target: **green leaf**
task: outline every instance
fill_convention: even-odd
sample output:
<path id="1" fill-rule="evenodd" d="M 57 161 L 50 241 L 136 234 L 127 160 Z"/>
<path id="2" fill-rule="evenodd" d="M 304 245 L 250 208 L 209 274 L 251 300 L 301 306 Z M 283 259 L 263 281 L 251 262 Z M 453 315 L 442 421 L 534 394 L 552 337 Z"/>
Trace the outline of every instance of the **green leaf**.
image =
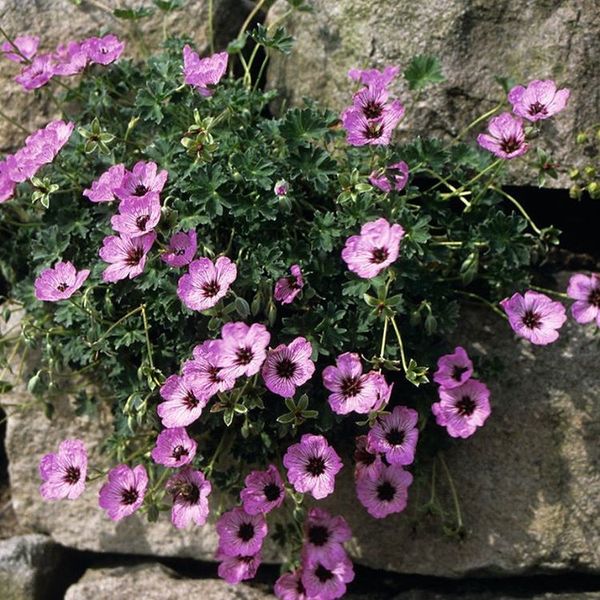
<path id="1" fill-rule="evenodd" d="M 139 20 L 143 18 L 151 16 L 154 12 L 154 10 L 150 8 L 145 7 L 141 7 L 136 9 L 124 8 L 115 8 L 113 11 L 114 16 L 121 19 L 128 20 Z"/>
<path id="2" fill-rule="evenodd" d="M 410 90 L 420 90 L 430 85 L 446 81 L 442 73 L 439 61 L 436 57 L 425 55 L 418 55 L 413 58 L 404 72 L 404 77 L 408 81 Z"/>

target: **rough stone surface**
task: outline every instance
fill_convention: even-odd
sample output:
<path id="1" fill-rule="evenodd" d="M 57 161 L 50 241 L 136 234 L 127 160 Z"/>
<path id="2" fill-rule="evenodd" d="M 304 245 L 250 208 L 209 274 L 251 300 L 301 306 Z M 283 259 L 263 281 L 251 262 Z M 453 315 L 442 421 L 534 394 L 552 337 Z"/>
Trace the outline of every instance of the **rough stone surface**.
<path id="1" fill-rule="evenodd" d="M 221 580 L 207 579 L 181 579 L 172 571 L 158 564 L 148 564 L 136 567 L 88 570 L 80 581 L 69 588 L 65 596 L 65 600 L 129 600 L 133 598 L 142 598 L 146 600 L 180 600 L 184 598 L 206 598 L 212 600 L 274 600 L 274 596 L 245 585 L 231 586 Z"/>
<path id="2" fill-rule="evenodd" d="M 453 577 L 472 575 L 516 574 L 565 570 L 600 572 L 600 444 L 600 380 L 597 375 L 600 349 L 594 327 L 584 327 L 569 319 L 556 343 L 546 347 L 536 347 L 514 337 L 508 325 L 491 313 L 474 313 L 463 325 L 456 340 L 474 355 L 500 358 L 504 368 L 497 380 L 487 381 L 492 393 L 492 414 L 485 426 L 469 439 L 454 442 L 444 455 L 459 494 L 467 534 L 463 542 L 443 537 L 438 519 L 414 518 L 419 489 L 414 484 L 409 493 L 409 508 L 403 513 L 378 521 L 370 518 L 355 498 L 350 469 L 343 469 L 344 476 L 330 507 L 347 517 L 357 538 L 353 552 L 359 562 L 368 566 L 400 572 Z M 438 465 L 437 492 L 448 511 L 452 512 L 452 501 L 443 472 Z M 420 490 L 421 503 L 428 500 L 430 489 L 428 475 Z M 565 277 L 560 288 L 567 287 Z"/>
<path id="3" fill-rule="evenodd" d="M 280 88 L 292 103 L 299 103 L 304 96 L 316 97 L 335 109 L 341 109 L 348 104 L 354 88 L 346 75 L 348 68 L 397 65 L 403 70 L 414 55 L 426 53 L 439 56 L 447 80 L 444 84 L 425 90 L 416 105 L 403 80 L 395 86 L 408 112 L 400 125 L 401 139 L 418 134 L 426 136 L 455 135 L 467 124 L 497 104 L 504 94 L 494 77 L 509 76 L 520 82 L 550 78 L 572 88 L 571 106 L 548 125 L 543 140 L 544 148 L 552 150 L 559 163 L 570 165 L 576 159 L 583 161 L 581 148 L 575 146 L 573 132 L 600 122 L 600 73 L 596 67 L 600 49 L 600 14 L 596 0 L 549 0 L 537 2 L 473 0 L 452 0 L 416 2 L 409 0 L 310 0 L 314 13 L 294 13 L 287 24 L 297 41 L 290 57 L 275 59 L 269 67 L 269 85 Z M 523 161 L 513 161 L 515 183 L 531 183 L 533 178 L 526 170 Z M 271 21 L 287 10 L 287 1 L 277 0 L 269 17 Z M 569 186 L 566 176 L 556 182 L 548 181 L 545 185 L 559 187 Z"/>
<path id="4" fill-rule="evenodd" d="M 31 534 L 0 541 L 0 597 L 4 600 L 45 600 L 50 599 L 48 581 L 52 579 L 61 579 L 57 571 L 62 559 L 62 549 L 47 536 Z"/>
<path id="5" fill-rule="evenodd" d="M 545 593 L 532 595 L 521 595 L 516 588 L 514 594 L 498 594 L 493 592 L 469 593 L 455 593 L 434 592 L 427 590 L 420 590 L 410 591 L 393 597 L 393 600 L 457 600 L 460 598 L 462 600 L 515 600 L 519 598 L 530 600 L 596 600 L 600 599 L 600 592 Z"/>
<path id="6" fill-rule="evenodd" d="M 157 49 L 162 41 L 163 31 L 162 13 L 157 10 L 153 16 L 139 21 L 139 32 L 133 31 L 129 21 L 119 20 L 101 6 L 113 8 L 134 5 L 116 0 L 84 0 L 79 7 L 69 0 L 0 0 L 0 23 L 5 32 L 14 37 L 25 32 L 40 35 L 40 52 L 51 51 L 60 43 L 73 39 L 80 39 L 102 33 L 114 33 L 129 40 L 124 55 L 142 57 L 145 53 L 144 44 L 151 52 Z M 2 59 L 0 70 L 0 86 L 3 96 L 2 110 L 30 131 L 46 124 L 54 116 L 53 107 L 44 88 L 37 92 L 26 92 L 12 78 L 19 73 L 19 65 Z M 208 2 L 204 0 L 188 0 L 185 10 L 172 12 L 165 19 L 165 26 L 168 33 L 190 36 L 199 48 L 204 50 L 208 48 Z M 251 6 L 249 0 L 214 0 L 214 34 L 216 46 L 221 49 L 236 35 Z M 25 134 L 15 126 L 0 118 L 0 152 L 6 152 L 21 145 Z"/>

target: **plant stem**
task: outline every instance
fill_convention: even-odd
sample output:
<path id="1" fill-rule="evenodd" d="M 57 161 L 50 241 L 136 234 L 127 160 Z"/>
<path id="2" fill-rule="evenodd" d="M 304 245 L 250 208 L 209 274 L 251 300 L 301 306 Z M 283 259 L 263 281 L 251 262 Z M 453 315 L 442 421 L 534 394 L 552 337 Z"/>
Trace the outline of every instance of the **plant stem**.
<path id="1" fill-rule="evenodd" d="M 482 303 L 488 307 L 494 312 L 501 317 L 506 320 L 507 316 L 496 306 L 492 303 L 479 295 L 474 293 L 461 290 L 455 290 L 456 293 L 476 300 Z"/>
<path id="2" fill-rule="evenodd" d="M 27 129 L 19 123 L 17 121 L 0 110 L 0 117 L 1 117 L 11 124 L 27 134 L 28 136 L 30 133 L 28 129 Z"/>
<path id="3" fill-rule="evenodd" d="M 533 230 L 538 236 L 542 234 L 542 232 L 536 225 L 520 203 L 512 196 L 500 188 L 493 186 L 489 187 L 504 197 L 512 203 L 519 211 L 529 224 Z"/>
<path id="4" fill-rule="evenodd" d="M 152 348 L 151 342 L 149 336 L 149 329 L 146 311 L 146 306 L 144 303 L 141 307 L 141 311 L 147 347 L 148 357 L 149 364 L 152 370 L 154 370 L 154 366 Z"/>
<path id="5" fill-rule="evenodd" d="M 384 322 L 383 334 L 382 337 L 380 353 L 380 358 L 383 360 L 385 356 L 385 348 L 388 329 L 389 319 L 386 315 Z"/>
<path id="6" fill-rule="evenodd" d="M 394 329 L 398 343 L 401 356 L 401 360 L 403 369 L 405 373 L 408 371 L 408 368 L 406 360 L 402 338 L 398 327 L 394 317 L 392 316 L 390 320 Z"/>
<path id="7" fill-rule="evenodd" d="M 498 159 L 493 162 L 471 179 L 459 188 L 449 194 L 442 195 L 443 199 L 448 199 L 454 196 L 458 195 L 475 182 L 491 170 L 496 168 L 499 165 L 503 163 L 503 159 Z"/>
<path id="8" fill-rule="evenodd" d="M 237 38 L 239 39 L 244 33 L 247 29 L 256 15 L 259 13 L 266 1 L 267 0 L 259 0 L 256 4 L 252 11 L 250 12 L 239 30 Z"/>
<path id="9" fill-rule="evenodd" d="M 542 287 L 533 285 L 529 285 L 530 289 L 549 294 L 565 299 L 570 300 L 574 300 L 568 294 L 549 289 Z"/>
<path id="10" fill-rule="evenodd" d="M 215 50 L 214 41 L 214 24 L 213 20 L 214 16 L 214 6 L 213 4 L 214 0 L 208 0 L 208 22 L 207 24 L 208 34 L 210 53 L 213 54 Z"/>
<path id="11" fill-rule="evenodd" d="M 110 326 L 101 337 L 92 344 L 94 345 L 98 344 L 106 338 L 110 333 L 113 330 L 119 325 L 130 317 L 139 312 L 145 309 L 145 305 L 141 305 L 136 308 L 130 311 Z"/>
<path id="12" fill-rule="evenodd" d="M 449 485 L 454 504 L 457 522 L 458 530 L 463 530 L 463 523 L 459 501 L 455 485 L 449 470 L 441 452 L 438 456 L 446 475 Z"/>
<path id="13" fill-rule="evenodd" d="M 459 141 L 467 133 L 473 128 L 481 122 L 492 116 L 496 112 L 503 106 L 503 103 L 499 103 L 494 107 L 490 110 L 477 118 L 460 131 L 458 135 L 454 138 L 454 142 Z"/>

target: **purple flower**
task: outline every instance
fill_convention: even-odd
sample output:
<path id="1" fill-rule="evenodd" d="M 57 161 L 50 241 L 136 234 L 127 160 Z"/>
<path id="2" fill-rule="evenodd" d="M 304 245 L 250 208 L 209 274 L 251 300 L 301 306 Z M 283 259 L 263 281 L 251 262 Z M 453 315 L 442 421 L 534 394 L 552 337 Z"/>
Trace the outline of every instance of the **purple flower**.
<path id="1" fill-rule="evenodd" d="M 183 50 L 183 54 L 184 66 L 183 70 L 185 83 L 196 87 L 200 94 L 204 96 L 211 96 L 215 91 L 211 88 L 220 82 L 226 71 L 228 62 L 228 56 L 227 52 L 216 53 L 209 57 L 201 59 L 198 54 L 193 51 L 189 45 L 186 45 Z"/>
<path id="2" fill-rule="evenodd" d="M 274 290 L 274 299 L 284 304 L 288 304 L 292 302 L 300 292 L 304 286 L 304 282 L 301 269 L 299 265 L 295 264 L 290 267 L 290 276 L 280 278 L 276 283 Z"/>
<path id="3" fill-rule="evenodd" d="M 253 515 L 261 513 L 265 514 L 276 508 L 281 506 L 285 497 L 285 489 L 283 481 L 276 467 L 271 464 L 266 471 L 252 471 L 245 479 L 245 487 L 241 490 L 240 496 L 244 509 L 248 514 Z"/>
<path id="4" fill-rule="evenodd" d="M 346 241 L 342 254 L 343 260 L 347 263 L 349 270 L 361 277 L 369 279 L 375 277 L 385 268 L 394 262 L 398 256 L 400 242 L 405 233 L 403 228 L 397 224 L 391 225 L 384 217 L 375 221 L 369 222 L 362 226 L 360 235 L 351 236 Z"/>
<path id="5" fill-rule="evenodd" d="M 366 435 L 361 435 L 356 438 L 356 444 L 354 453 L 355 469 L 354 475 L 356 479 L 365 476 L 374 479 L 378 477 L 379 471 L 383 464 L 382 459 L 380 454 L 371 452 L 368 447 L 368 439 Z"/>
<path id="6" fill-rule="evenodd" d="M 237 269 L 235 263 L 225 256 L 220 256 L 214 264 L 210 259 L 205 257 L 192 261 L 189 266 L 189 273 L 184 275 L 179 279 L 177 292 L 184 305 L 193 310 L 203 311 L 215 306 L 221 298 L 227 294 L 230 286 L 237 277 Z"/>
<path id="7" fill-rule="evenodd" d="M 132 514 L 142 505 L 147 488 L 148 480 L 146 469 L 141 465 L 131 468 L 124 464 L 120 464 L 109 471 L 108 480 L 101 488 L 99 494 L 99 506 L 106 510 L 108 517 L 114 521 L 118 521 Z"/>
<path id="8" fill-rule="evenodd" d="M 491 119 L 488 126 L 489 134 L 479 134 L 477 138 L 479 145 L 488 150 L 498 157 L 507 159 L 511 159 L 523 154 L 527 151 L 528 146 L 525 140 L 525 135 L 521 119 L 515 117 L 509 113 L 505 112 Z"/>
<path id="9" fill-rule="evenodd" d="M 276 181 L 274 188 L 274 192 L 277 197 L 286 196 L 289 190 L 289 185 L 287 181 L 283 179 Z"/>
<path id="10" fill-rule="evenodd" d="M 172 468 L 178 468 L 190 463 L 196 454 L 197 444 L 194 440 L 190 438 L 184 427 L 177 427 L 162 430 L 156 439 L 156 444 L 151 453 L 151 456 L 155 463 Z"/>
<path id="11" fill-rule="evenodd" d="M 249 326 L 242 322 L 226 323 L 221 330 L 221 339 L 218 346 L 219 364 L 228 376 L 236 378 L 244 375 L 250 377 L 258 373 L 266 357 L 267 348 L 271 337 L 265 326 L 261 324 L 253 324 Z"/>
<path id="12" fill-rule="evenodd" d="M 399 67 L 391 66 L 386 66 L 382 72 L 374 68 L 366 70 L 362 70 L 354 68 L 348 71 L 348 77 L 355 81 L 359 81 L 365 85 L 378 86 L 384 87 L 390 84 L 399 72 Z"/>
<path id="13" fill-rule="evenodd" d="M 119 214 L 115 215 L 111 218 L 111 225 L 114 230 L 123 235 L 133 238 L 142 236 L 153 230 L 159 222 L 161 215 L 161 209 L 159 196 L 155 193 L 151 193 L 142 198 L 138 199 L 124 200 L 119 203 Z"/>
<path id="14" fill-rule="evenodd" d="M 195 230 L 191 230 L 187 232 L 180 231 L 174 234 L 169 241 L 168 250 L 161 255 L 161 259 L 170 266 L 176 268 L 188 265 L 193 259 L 197 250 L 197 235 Z"/>
<path id="15" fill-rule="evenodd" d="M 340 471 L 343 465 L 339 456 L 322 435 L 303 434 L 300 442 L 292 445 L 288 448 L 282 462 L 287 470 L 288 478 L 298 492 L 310 492 L 315 499 L 321 499 L 331 494 L 334 490 L 336 474 Z"/>
<path id="16" fill-rule="evenodd" d="M 450 389 L 461 385 L 471 378 L 473 371 L 473 365 L 464 348 L 457 346 L 453 353 L 444 355 L 439 358 L 437 364 L 438 368 L 433 377 L 434 381 L 441 386 L 445 388 Z"/>
<path id="17" fill-rule="evenodd" d="M 592 274 L 588 276 L 581 274 L 575 274 L 570 277 L 567 293 L 570 297 L 576 300 L 571 307 L 572 314 L 576 321 L 583 324 L 595 321 L 600 328 L 600 275 L 596 274 Z"/>
<path id="18" fill-rule="evenodd" d="M 0 161 L 0 204 L 8 200 L 13 196 L 16 186 L 16 182 L 11 179 L 8 173 L 8 169 L 5 161 Z"/>
<path id="19" fill-rule="evenodd" d="M 308 598 L 317 598 L 320 600 L 334 600 L 345 595 L 346 591 L 346 584 L 351 582 L 354 578 L 354 572 L 352 563 L 347 556 L 336 558 L 326 558 L 316 561 L 310 561 L 303 563 L 302 574 L 302 582 L 307 593 Z"/>
<path id="20" fill-rule="evenodd" d="M 337 560 L 347 556 L 342 544 L 351 539 L 352 535 L 350 527 L 342 516 L 333 516 L 323 509 L 311 507 L 304 525 L 304 536 L 303 555 L 304 559 L 310 562 L 331 559 Z"/>
<path id="21" fill-rule="evenodd" d="M 99 254 L 103 261 L 110 263 L 103 273 L 103 280 L 106 282 L 114 282 L 123 279 L 128 278 L 132 279 L 142 273 L 145 267 L 147 254 L 156 240 L 156 232 L 150 232 L 143 236 L 132 238 L 126 235 L 105 237 L 103 241 L 103 247 L 99 250 Z"/>
<path id="22" fill-rule="evenodd" d="M 38 156 L 41 164 L 42 159 L 46 163 L 50 163 L 56 156 L 70 138 L 74 128 L 74 123 L 61 120 L 54 120 L 49 123 L 43 128 L 35 132 L 26 138 L 26 147 L 31 148 Z"/>
<path id="23" fill-rule="evenodd" d="M 394 384 L 388 384 L 383 374 L 376 371 L 371 371 L 368 375 L 374 384 L 376 391 L 376 400 L 371 410 L 378 411 L 385 407 L 389 402 Z"/>
<path id="24" fill-rule="evenodd" d="M 10 42 L 6 41 L 0 45 L 0 52 L 5 58 L 14 62 L 26 62 L 26 60 L 31 60 L 37 52 L 39 44 L 39 36 L 23 35 L 25 36 L 19 36 L 12 41 L 12 45 Z M 19 50 L 17 54 L 15 47 Z"/>
<path id="25" fill-rule="evenodd" d="M 394 101 L 385 108 L 380 118 L 370 119 L 366 117 L 362 109 L 352 106 L 346 109 L 342 114 L 342 124 L 347 132 L 347 142 L 352 145 L 356 146 L 371 145 L 389 145 L 394 130 L 404 113 L 404 109 L 399 101 Z"/>
<path id="26" fill-rule="evenodd" d="M 216 523 L 216 529 L 219 536 L 219 550 L 224 554 L 231 557 L 240 556 L 252 556 L 258 553 L 268 532 L 266 520 L 263 514 L 250 515 L 239 506 L 223 514 Z"/>
<path id="27" fill-rule="evenodd" d="M 103 65 L 107 65 L 117 60 L 121 55 L 124 49 L 125 43 L 120 41 L 113 33 L 100 38 L 96 37 L 88 38 L 81 43 L 84 48 L 91 63 L 95 63 Z"/>
<path id="28" fill-rule="evenodd" d="M 372 185 L 385 192 L 388 193 L 393 189 L 397 191 L 402 191 L 408 182 L 409 170 L 408 165 L 403 161 L 389 165 L 385 169 L 377 171 L 373 171 L 369 177 L 369 180 Z"/>
<path id="29" fill-rule="evenodd" d="M 88 457 L 84 442 L 78 439 L 69 439 L 60 442 L 58 453 L 50 453 L 43 456 L 39 464 L 39 471 L 42 481 L 40 488 L 40 494 L 44 500 L 53 500 L 66 499 L 73 500 L 79 497 L 84 491 L 87 472 Z"/>
<path id="30" fill-rule="evenodd" d="M 90 270 L 85 269 L 78 272 L 72 263 L 68 262 L 59 262 L 52 268 L 45 269 L 35 281 L 34 285 L 36 299 L 44 301 L 58 301 L 70 298 L 83 284 L 90 274 Z"/>
<path id="31" fill-rule="evenodd" d="M 331 408 L 336 414 L 347 414 L 353 411 L 361 414 L 365 414 L 371 411 L 377 400 L 377 390 L 375 381 L 368 374 L 364 374 L 359 354 L 347 352 L 337 357 L 335 366 L 328 366 L 323 371 L 323 381 L 325 388 L 332 392 L 329 396 L 328 401 Z"/>
<path id="32" fill-rule="evenodd" d="M 123 164 L 117 164 L 112 166 L 100 176 L 100 178 L 92 183 L 91 188 L 83 191 L 83 195 L 88 197 L 89 200 L 96 203 L 101 202 L 110 202 L 116 200 L 115 191 L 122 186 L 125 173 L 125 168 Z"/>
<path id="33" fill-rule="evenodd" d="M 85 45 L 78 42 L 72 41 L 65 45 L 63 44 L 57 47 L 56 51 L 52 56 L 54 64 L 54 74 L 64 76 L 70 76 L 81 72 L 88 65 L 88 54 Z"/>
<path id="34" fill-rule="evenodd" d="M 232 389 L 235 384 L 235 378 L 220 366 L 220 340 L 207 340 L 202 344 L 195 347 L 193 351 L 193 359 L 185 362 L 182 368 L 184 375 L 191 383 L 196 394 L 207 400 L 215 394 Z"/>
<path id="35" fill-rule="evenodd" d="M 490 392 L 486 385 L 474 379 L 470 379 L 460 386 L 450 389 L 442 388 L 438 390 L 440 401 L 431 405 L 432 411 L 436 418 L 437 425 L 445 426 L 451 437 L 467 438 L 473 434 L 477 428 L 483 425 L 491 412 L 489 401 Z"/>
<path id="36" fill-rule="evenodd" d="M 368 434 L 368 449 L 372 452 L 384 453 L 388 463 L 398 465 L 410 465 L 414 460 L 415 450 L 419 434 L 417 426 L 418 414 L 415 410 L 402 406 L 396 406 L 391 413 L 381 415 L 376 423 L 370 430 Z"/>
<path id="37" fill-rule="evenodd" d="M 407 506 L 407 491 L 413 480 L 411 474 L 398 465 L 383 466 L 378 470 L 376 478 L 363 476 L 358 478 L 356 482 L 356 491 L 358 499 L 367 510 L 370 515 L 376 518 L 383 518 L 393 513 L 402 512 Z"/>
<path id="38" fill-rule="evenodd" d="M 262 376 L 268 390 L 285 398 L 294 396 L 297 387 L 308 381 L 314 373 L 315 366 L 311 359 L 312 346 L 304 337 L 297 337 L 288 345 L 281 344 L 268 352 L 262 368 Z"/>
<path id="39" fill-rule="evenodd" d="M 216 560 L 221 561 L 218 567 L 218 575 L 228 583 L 234 585 L 246 580 L 254 578 L 261 561 L 260 553 L 250 556 L 229 556 L 219 549 L 216 554 Z"/>
<path id="40" fill-rule="evenodd" d="M 37 89 L 47 84 L 54 75 L 54 63 L 50 54 L 44 54 L 35 56 L 30 64 L 23 68 L 20 74 L 15 77 L 15 81 L 21 85 L 26 90 L 30 90 Z"/>
<path id="41" fill-rule="evenodd" d="M 380 85 L 372 85 L 363 88 L 354 94 L 353 99 L 353 106 L 361 110 L 366 119 L 378 119 L 383 116 L 386 108 L 389 95 L 387 89 Z"/>
<path id="42" fill-rule="evenodd" d="M 167 491 L 173 496 L 173 504 L 171 514 L 171 520 L 174 526 L 180 529 L 185 528 L 192 522 L 199 526 L 205 525 L 209 513 L 208 496 L 211 492 L 211 484 L 202 473 L 186 466 L 168 480 L 166 486 Z"/>
<path id="43" fill-rule="evenodd" d="M 171 375 L 165 382 L 160 389 L 160 395 L 165 401 L 161 403 L 157 406 L 157 413 L 161 419 L 163 426 L 168 428 L 181 427 L 187 426 L 199 418 L 209 399 L 198 392 L 194 383 L 194 378 L 184 374 L 183 376 L 175 375 Z"/>
<path id="44" fill-rule="evenodd" d="M 532 344 L 543 345 L 552 343 L 559 337 L 558 330 L 567 319 L 564 306 L 559 302 L 553 301 L 548 296 L 529 290 L 523 295 L 516 293 L 509 299 L 505 299 L 500 302 L 508 317 L 509 323 L 517 335 L 529 340 Z"/>
<path id="45" fill-rule="evenodd" d="M 125 171 L 121 186 L 117 188 L 114 192 L 117 197 L 122 200 L 139 200 L 154 196 L 162 191 L 168 177 L 167 171 L 162 169 L 159 173 L 156 163 L 150 162 L 138 161 L 134 166 L 132 171 Z"/>
<path id="46" fill-rule="evenodd" d="M 557 91 L 555 82 L 551 80 L 533 80 L 526 87 L 522 86 L 516 86 L 511 89 L 508 95 L 508 100 L 513 106 L 513 112 L 519 116 L 534 122 L 540 120 L 546 119 L 561 111 L 565 108 L 570 95 L 570 90 L 566 88 Z"/>
<path id="47" fill-rule="evenodd" d="M 274 590 L 276 597 L 281 600 L 309 600 L 305 589 L 301 579 L 302 575 L 302 569 L 297 569 L 296 571 L 286 573 L 280 576 L 275 583 Z"/>

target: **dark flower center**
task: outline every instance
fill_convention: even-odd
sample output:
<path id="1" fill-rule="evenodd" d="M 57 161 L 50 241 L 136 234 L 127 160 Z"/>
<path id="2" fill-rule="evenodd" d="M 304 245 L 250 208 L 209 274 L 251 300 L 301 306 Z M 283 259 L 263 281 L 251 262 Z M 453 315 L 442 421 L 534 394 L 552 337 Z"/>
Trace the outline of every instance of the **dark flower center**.
<path id="1" fill-rule="evenodd" d="M 361 448 L 357 447 L 354 453 L 354 458 L 355 462 L 368 466 L 374 463 L 377 457 L 373 454 L 369 453 L 365 448 Z"/>
<path id="2" fill-rule="evenodd" d="M 140 197 L 145 195 L 149 190 L 146 186 L 142 184 L 138 184 L 135 188 L 133 195 Z"/>
<path id="3" fill-rule="evenodd" d="M 69 466 L 66 470 L 65 474 L 63 478 L 64 482 L 73 485 L 78 482 L 81 476 L 81 472 L 79 468 L 74 466 Z"/>
<path id="4" fill-rule="evenodd" d="M 469 396 L 465 395 L 461 399 L 457 401 L 455 405 L 457 412 L 460 416 L 471 416 L 476 408 L 476 404 L 474 400 Z"/>
<path id="5" fill-rule="evenodd" d="M 204 293 L 205 297 L 213 297 L 217 295 L 220 290 L 220 284 L 215 280 L 202 284 L 202 290 Z"/>
<path id="6" fill-rule="evenodd" d="M 323 458 L 319 456 L 312 456 L 308 461 L 306 467 L 306 471 L 311 475 L 316 477 L 321 475 L 325 472 L 326 468 L 325 462 Z"/>
<path id="7" fill-rule="evenodd" d="M 385 436 L 386 440 L 389 444 L 393 446 L 400 445 L 404 442 L 405 438 L 405 431 L 396 429 L 391 429 Z"/>
<path id="8" fill-rule="evenodd" d="M 540 315 L 528 309 L 525 313 L 522 319 L 523 324 L 529 329 L 533 329 L 537 328 L 541 324 L 541 320 Z"/>
<path id="9" fill-rule="evenodd" d="M 173 448 L 172 455 L 173 458 L 178 461 L 184 456 L 188 456 L 189 454 L 189 450 L 182 445 L 178 445 Z"/>
<path id="10" fill-rule="evenodd" d="M 328 541 L 330 537 L 328 527 L 316 525 L 309 528 L 308 535 L 308 539 L 310 543 L 316 546 L 324 546 Z"/>
<path id="11" fill-rule="evenodd" d="M 200 491 L 197 485 L 193 483 L 189 482 L 179 482 L 172 490 L 174 493 L 174 498 L 178 497 L 182 499 L 188 503 L 193 505 L 198 503 L 200 496 Z"/>
<path id="12" fill-rule="evenodd" d="M 185 397 L 183 399 L 183 403 L 186 408 L 190 410 L 193 409 L 198 406 L 199 401 L 198 400 L 190 390 Z"/>
<path id="13" fill-rule="evenodd" d="M 281 493 L 281 489 L 278 485 L 274 483 L 270 483 L 263 488 L 263 492 L 267 501 L 272 502 L 276 500 L 280 497 Z"/>
<path id="14" fill-rule="evenodd" d="M 351 377 L 349 378 L 344 378 L 341 382 L 340 386 L 341 392 L 345 397 L 353 397 L 358 395 L 362 390 L 363 385 L 360 377 Z"/>
<path id="15" fill-rule="evenodd" d="M 236 353 L 236 364 L 242 366 L 247 365 L 253 360 L 254 354 L 251 349 L 246 347 L 247 348 L 240 348 Z"/>
<path id="16" fill-rule="evenodd" d="M 142 215 L 137 217 L 136 222 L 136 227 L 140 230 L 145 232 L 146 226 L 150 218 L 149 215 Z"/>
<path id="17" fill-rule="evenodd" d="M 67 283 L 61 282 L 57 287 L 56 289 L 60 292 L 64 292 L 69 286 Z"/>
<path id="18" fill-rule="evenodd" d="M 238 537 L 244 542 L 248 542 L 253 538 L 255 533 L 255 529 L 252 523 L 244 523 L 240 525 L 238 532 Z"/>
<path id="19" fill-rule="evenodd" d="M 209 379 L 211 383 L 218 384 L 222 382 L 222 378 L 220 376 L 220 368 L 215 366 L 213 366 L 208 369 L 208 373 Z"/>
<path id="20" fill-rule="evenodd" d="M 383 107 L 381 103 L 374 100 L 370 100 L 365 103 L 363 108 L 363 112 L 365 116 L 369 119 L 375 119 L 380 117 L 383 111 Z"/>
<path id="21" fill-rule="evenodd" d="M 508 154 L 518 150 L 522 144 L 516 137 L 512 136 L 507 138 L 503 138 L 501 142 L 500 141 L 500 146 L 503 151 Z"/>
<path id="22" fill-rule="evenodd" d="M 144 254 L 142 247 L 136 247 L 129 250 L 127 256 L 124 263 L 128 266 L 134 266 L 138 265 L 142 258 Z"/>
<path id="23" fill-rule="evenodd" d="M 294 276 L 288 276 L 287 278 L 287 282 L 290 288 L 294 290 L 298 289 L 302 289 L 298 282 L 296 277 Z"/>
<path id="24" fill-rule="evenodd" d="M 276 372 L 279 377 L 285 379 L 291 379 L 296 372 L 297 367 L 295 363 L 288 358 L 283 357 L 279 360 L 276 366 Z"/>
<path id="25" fill-rule="evenodd" d="M 181 256 L 185 254 L 186 249 L 184 248 L 179 248 L 175 250 L 174 249 L 173 254 L 177 256 Z"/>
<path id="26" fill-rule="evenodd" d="M 388 257 L 389 253 L 387 248 L 377 248 L 372 250 L 371 257 L 371 262 L 377 264 L 384 262 Z"/>
<path id="27" fill-rule="evenodd" d="M 453 367 L 452 376 L 450 377 L 456 381 L 460 381 L 462 377 L 463 374 L 468 371 L 468 368 L 462 366 L 456 365 Z"/>
<path id="28" fill-rule="evenodd" d="M 377 488 L 377 496 L 378 500 L 386 502 L 392 501 L 394 499 L 396 492 L 396 488 L 388 481 L 383 481 Z"/>
<path id="29" fill-rule="evenodd" d="M 381 137 L 383 133 L 383 125 L 378 123 L 369 123 L 364 131 L 364 136 L 368 139 L 376 139 Z"/>
<path id="30" fill-rule="evenodd" d="M 589 296 L 588 301 L 592 306 L 600 308 L 600 288 L 595 288 L 590 292 Z"/>
<path id="31" fill-rule="evenodd" d="M 325 568 L 322 564 L 319 564 L 315 571 L 315 575 L 321 583 L 325 583 L 333 578 L 333 573 L 329 570 Z"/>
<path id="32" fill-rule="evenodd" d="M 132 487 L 128 489 L 123 489 L 121 492 L 121 497 L 123 505 L 132 505 L 138 500 L 139 494 L 138 490 Z"/>
<path id="33" fill-rule="evenodd" d="M 543 104 L 538 101 L 536 101 L 536 102 L 530 105 L 529 108 L 529 113 L 532 115 L 543 114 L 547 114 L 547 109 L 546 105 Z"/>

